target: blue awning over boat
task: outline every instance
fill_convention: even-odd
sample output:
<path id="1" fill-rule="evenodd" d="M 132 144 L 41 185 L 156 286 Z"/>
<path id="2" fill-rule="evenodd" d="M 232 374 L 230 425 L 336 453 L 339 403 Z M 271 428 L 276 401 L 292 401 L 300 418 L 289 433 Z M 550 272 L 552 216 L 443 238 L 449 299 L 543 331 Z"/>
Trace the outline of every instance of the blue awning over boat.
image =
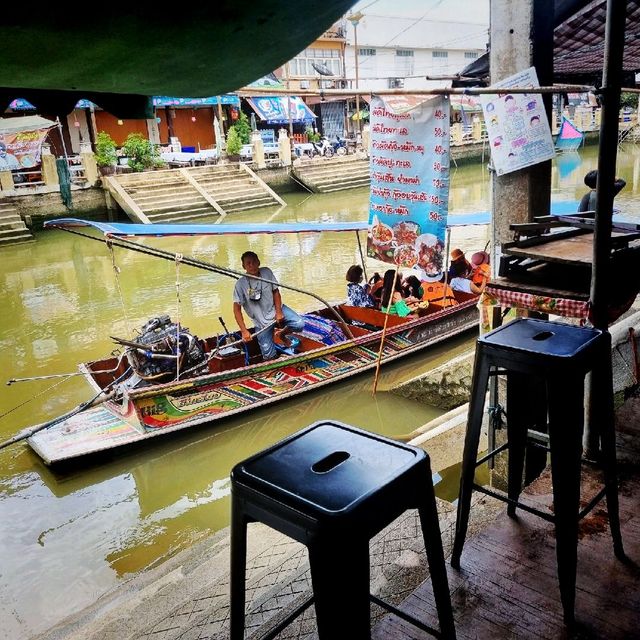
<path id="1" fill-rule="evenodd" d="M 70 228 L 80 226 L 90 226 L 100 231 L 106 236 L 112 237 L 125 236 L 153 236 L 158 237 L 169 236 L 233 235 L 296 233 L 315 232 L 337 232 L 367 230 L 367 222 L 330 223 L 324 222 L 249 224 L 148 224 L 96 222 L 70 218 L 64 218 L 47 221 L 43 225 L 48 228 Z"/>
<path id="2" fill-rule="evenodd" d="M 107 237 L 130 236 L 149 236 L 153 237 L 172 236 L 225 235 L 239 234 L 243 235 L 293 233 L 362 231 L 368 229 L 367 221 L 345 222 L 338 223 L 332 222 L 308 222 L 286 223 L 250 224 L 154 224 L 112 223 L 89 221 L 71 218 L 49 220 L 44 223 L 44 228 L 71 228 L 81 226 L 90 226 L 100 231 Z M 449 226 L 488 224 L 489 220 L 489 212 L 449 215 Z"/>

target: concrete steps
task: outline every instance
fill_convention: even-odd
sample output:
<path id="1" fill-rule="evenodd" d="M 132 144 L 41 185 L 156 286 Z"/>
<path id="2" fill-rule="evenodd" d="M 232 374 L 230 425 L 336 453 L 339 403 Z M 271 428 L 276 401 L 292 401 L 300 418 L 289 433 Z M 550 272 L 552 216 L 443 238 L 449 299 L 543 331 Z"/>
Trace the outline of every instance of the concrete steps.
<path id="1" fill-rule="evenodd" d="M 0 246 L 29 242 L 34 241 L 34 237 L 20 216 L 16 207 L 12 204 L 6 201 L 0 200 Z"/>
<path id="2" fill-rule="evenodd" d="M 317 159 L 294 166 L 293 173 L 295 177 L 312 191 L 318 193 L 326 193 L 340 190 L 367 187 L 370 183 L 370 172 L 368 159 L 348 158 Z"/>
<path id="3" fill-rule="evenodd" d="M 232 212 L 283 204 L 282 200 L 259 178 L 249 168 L 239 164 L 229 164 L 211 166 L 195 167 L 117 175 L 109 179 L 107 185 L 112 195 L 129 216 L 135 221 L 149 223 L 159 222 L 166 223 L 225 215 Z"/>

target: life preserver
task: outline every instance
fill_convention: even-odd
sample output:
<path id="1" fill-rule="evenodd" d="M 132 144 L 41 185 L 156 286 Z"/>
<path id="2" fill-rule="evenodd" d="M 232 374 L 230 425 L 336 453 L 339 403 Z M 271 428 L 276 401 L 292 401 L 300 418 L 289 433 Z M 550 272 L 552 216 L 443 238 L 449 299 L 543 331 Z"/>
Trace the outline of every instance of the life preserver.
<path id="1" fill-rule="evenodd" d="M 438 282 L 422 282 L 421 285 L 423 289 L 422 301 L 437 302 L 443 300 L 443 298 L 448 305 L 457 303 L 454 293 L 450 286 L 446 284 L 446 290 L 444 283 Z"/>

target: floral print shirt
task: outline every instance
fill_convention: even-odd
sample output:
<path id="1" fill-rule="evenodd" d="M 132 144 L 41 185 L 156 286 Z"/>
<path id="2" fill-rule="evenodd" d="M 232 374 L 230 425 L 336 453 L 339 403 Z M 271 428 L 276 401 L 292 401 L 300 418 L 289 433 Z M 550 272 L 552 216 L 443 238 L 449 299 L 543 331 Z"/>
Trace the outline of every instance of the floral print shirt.
<path id="1" fill-rule="evenodd" d="M 347 288 L 347 292 L 348 304 L 352 306 L 365 307 L 374 307 L 374 302 L 372 298 L 359 283 L 348 283 Z"/>

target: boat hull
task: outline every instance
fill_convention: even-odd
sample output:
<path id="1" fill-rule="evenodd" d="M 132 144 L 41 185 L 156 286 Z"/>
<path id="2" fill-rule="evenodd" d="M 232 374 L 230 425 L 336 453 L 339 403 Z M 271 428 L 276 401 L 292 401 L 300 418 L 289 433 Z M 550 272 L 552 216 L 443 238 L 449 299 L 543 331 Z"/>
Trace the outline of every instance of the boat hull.
<path id="1" fill-rule="evenodd" d="M 169 384 L 134 391 L 121 403 L 110 402 L 86 411 L 32 436 L 27 442 L 48 465 L 134 443 L 228 417 L 277 402 L 345 379 L 374 368 L 377 361 L 381 332 L 375 332 L 356 339 L 270 362 Z M 478 326 L 478 313 L 474 299 L 462 304 L 390 329 L 385 339 L 382 360 L 383 364 L 399 359 Z"/>

